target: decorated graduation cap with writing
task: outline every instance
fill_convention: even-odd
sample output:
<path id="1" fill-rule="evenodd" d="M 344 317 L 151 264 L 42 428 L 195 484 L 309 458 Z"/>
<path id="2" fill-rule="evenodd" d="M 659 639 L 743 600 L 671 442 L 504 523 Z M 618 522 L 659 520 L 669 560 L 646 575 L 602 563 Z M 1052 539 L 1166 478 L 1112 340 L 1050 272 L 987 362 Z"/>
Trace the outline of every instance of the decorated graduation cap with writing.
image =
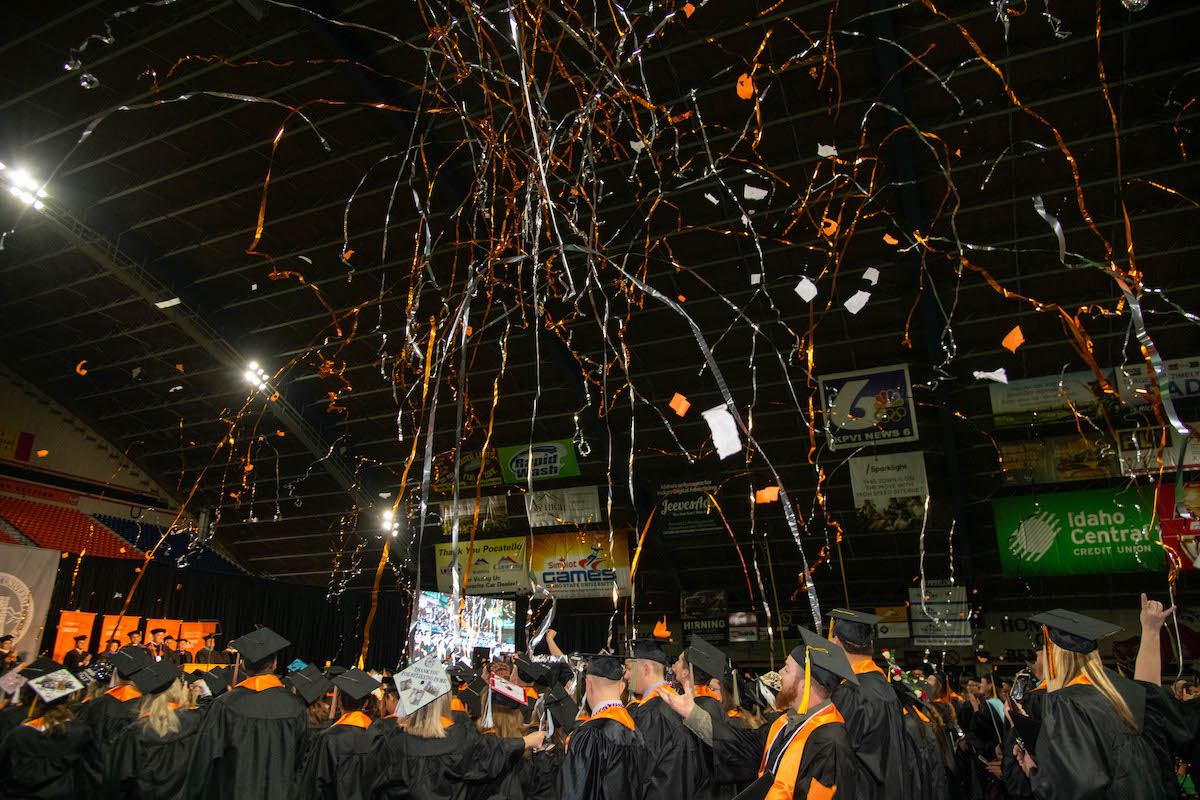
<path id="1" fill-rule="evenodd" d="M 526 708 L 528 703 L 527 696 L 524 689 L 499 677 L 493 676 L 490 683 L 491 699 L 494 704 L 511 709 L 522 710 Z"/>
<path id="2" fill-rule="evenodd" d="M 34 691 L 43 702 L 48 705 L 57 703 L 66 699 L 76 692 L 84 688 L 84 684 L 77 679 L 70 671 L 55 662 L 50 662 L 56 668 L 41 673 L 33 677 L 27 676 L 23 670 L 22 675 L 29 678 L 27 686 Z"/>
<path id="3" fill-rule="evenodd" d="M 436 657 L 431 655 L 416 662 L 394 677 L 398 695 L 396 716 L 408 716 L 451 691 L 451 684 L 448 676 Z"/>
<path id="4" fill-rule="evenodd" d="M 835 629 L 839 638 L 845 642 L 857 645 L 864 645 L 872 639 L 874 631 L 874 626 L 883 618 L 872 613 L 845 609 L 833 609 L 827 615 L 830 619 L 829 637 L 833 637 Z"/>
<path id="5" fill-rule="evenodd" d="M 1055 609 L 1030 617 L 1031 621 L 1042 626 L 1049 640 L 1055 645 L 1063 649 L 1083 654 L 1091 653 L 1097 649 L 1099 640 L 1121 631 L 1120 626 L 1063 609 Z"/>

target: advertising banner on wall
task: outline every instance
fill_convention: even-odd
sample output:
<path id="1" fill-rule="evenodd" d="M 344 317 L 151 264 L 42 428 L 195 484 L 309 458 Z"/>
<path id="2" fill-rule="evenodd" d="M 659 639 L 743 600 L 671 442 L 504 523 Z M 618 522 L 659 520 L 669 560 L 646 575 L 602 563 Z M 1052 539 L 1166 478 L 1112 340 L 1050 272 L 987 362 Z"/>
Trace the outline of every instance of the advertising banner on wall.
<path id="1" fill-rule="evenodd" d="M 860 523 L 868 530 L 919 530 L 923 521 L 925 499 L 928 494 L 924 457 L 921 451 L 854 457 L 848 460 L 855 505 Z"/>
<path id="2" fill-rule="evenodd" d="M 1153 541 L 1157 536 L 1148 530 L 1152 514 L 1152 497 L 1140 497 L 1135 491 L 1103 490 L 1051 493 L 994 500 L 992 504 L 1003 571 L 1006 576 L 1091 574 L 1162 570 L 1165 565 L 1162 548 Z"/>
<path id="3" fill-rule="evenodd" d="M 1108 478 L 1118 475 L 1117 462 L 1113 457 L 1111 441 L 1106 438 L 1090 439 L 1076 435 L 1051 437 L 1035 441 L 1000 443 L 1000 451 L 1002 460 L 1003 480 L 1006 485 L 1021 485 L 1055 483 Z"/>
<path id="4" fill-rule="evenodd" d="M 722 643 L 727 640 L 728 610 L 728 601 L 726 589 L 712 589 L 693 592 L 680 592 L 682 626 L 685 642 L 690 642 L 692 634 L 698 634 L 711 643 L 716 644 Z"/>
<path id="5" fill-rule="evenodd" d="M 601 514 L 598 487 L 588 486 L 528 492 L 525 496 L 525 501 L 528 523 L 531 528 L 556 526 L 598 524 L 601 520 Z"/>
<path id="6" fill-rule="evenodd" d="M 1165 375 L 1169 394 L 1179 415 L 1185 420 L 1200 418 L 1200 356 L 1165 361 Z M 1134 406 L 1148 405 L 1153 397 L 1152 380 L 1148 368 L 1144 362 L 1135 362 L 1115 368 L 1116 387 L 1122 400 Z"/>
<path id="7" fill-rule="evenodd" d="M 819 376 L 823 416 L 830 449 L 834 450 L 858 447 L 870 443 L 898 443 L 916 441 L 919 437 L 907 364 Z"/>
<path id="8" fill-rule="evenodd" d="M 478 446 L 474 449 L 464 446 L 460 453 L 459 483 L 460 487 L 460 496 L 473 495 L 477 486 L 488 487 L 503 485 L 504 479 L 495 451 L 489 448 L 485 456 L 481 456 Z M 454 478 L 455 450 L 451 450 L 434 456 L 431 489 L 436 493 L 442 495 L 453 494 Z"/>
<path id="9" fill-rule="evenodd" d="M 874 613 L 882 618 L 876 626 L 875 633 L 875 639 L 885 639 L 906 638 L 910 637 L 910 629 L 907 606 L 894 606 L 892 607 L 876 607 Z"/>
<path id="10" fill-rule="evenodd" d="M 1176 484 L 1164 482 L 1158 487 L 1157 504 L 1163 543 L 1173 549 L 1179 557 L 1181 570 L 1200 570 L 1200 483 L 1190 482 L 1184 484 L 1182 494 L 1177 503 Z"/>
<path id="11" fill-rule="evenodd" d="M 911 618 L 913 645 L 919 647 L 941 647 L 972 646 L 972 636 L 969 606 L 965 587 L 952 585 L 947 581 L 927 581 L 923 597 L 920 587 L 909 589 L 909 614 Z"/>
<path id="12" fill-rule="evenodd" d="M 459 575 L 467 576 L 466 595 L 476 595 L 506 593 L 529 589 L 529 581 L 525 571 L 526 557 L 526 537 L 507 537 L 495 539 L 476 539 L 472 554 L 470 541 L 460 541 L 458 548 Z M 438 591 L 448 595 L 453 587 L 451 569 L 453 550 L 451 543 L 439 543 L 434 546 L 437 571 Z M 468 557 L 471 561 L 469 576 L 467 572 Z"/>
<path id="13" fill-rule="evenodd" d="M 1097 379 L 1091 371 L 1079 371 L 1061 374 L 989 384 L 989 393 L 995 427 L 1025 426 L 1033 421 L 1052 422 L 1075 418 L 1073 408 L 1083 414 L 1098 408 L 1099 387 Z"/>
<path id="14" fill-rule="evenodd" d="M 509 517 L 507 507 L 507 496 L 482 496 L 476 504 L 473 490 L 469 499 L 460 499 L 457 504 L 450 500 L 439 503 L 439 511 L 442 521 L 443 532 L 447 536 L 451 535 L 455 518 L 459 523 L 460 535 L 469 535 L 474 520 L 477 506 L 479 512 L 477 534 L 503 530 L 509 526 Z"/>
<path id="15" fill-rule="evenodd" d="M 720 517 L 712 507 L 709 495 L 717 498 L 720 485 L 715 477 L 696 477 L 691 479 L 681 480 L 666 479 L 659 481 L 657 489 L 657 502 L 654 522 L 660 534 L 666 536 L 688 534 L 704 534 L 724 531 Z"/>
<path id="16" fill-rule="evenodd" d="M 95 648 L 92 635 L 96 614 L 91 612 L 69 611 L 61 611 L 52 655 L 53 660 L 62 663 L 64 655 L 75 647 L 75 636 L 88 636 L 83 648 L 89 652 L 103 652 L 104 647 Z"/>
<path id="17" fill-rule="evenodd" d="M 104 615 L 102 622 L 100 644 L 106 649 L 109 639 L 118 639 L 122 646 L 129 643 L 127 636 L 129 632 L 140 629 L 141 618 L 137 616 Z"/>
<path id="18" fill-rule="evenodd" d="M 13 636 L 11 650 L 37 656 L 60 560 L 60 552 L 56 550 L 15 545 L 0 545 L 0 634 Z"/>
<path id="19" fill-rule="evenodd" d="M 1161 428 L 1147 426 L 1133 429 L 1118 430 L 1117 444 L 1121 474 L 1128 476 L 1154 474 L 1160 471 L 1173 472 L 1178 468 L 1178 459 L 1183 436 L 1168 425 L 1165 444 Z M 1192 440 L 1184 452 L 1184 470 L 1200 469 L 1200 443 Z"/>
<path id="20" fill-rule="evenodd" d="M 731 612 L 728 617 L 728 637 L 730 643 L 751 642 L 758 640 L 758 631 L 757 614 L 753 611 Z"/>
<path id="21" fill-rule="evenodd" d="M 508 483 L 526 483 L 531 472 L 533 481 L 579 476 L 580 475 L 573 442 L 569 439 L 537 443 L 527 447 L 523 445 L 498 448 L 498 454 L 504 479 Z"/>
<path id="22" fill-rule="evenodd" d="M 614 581 L 620 596 L 627 595 L 629 590 L 630 566 L 626 531 L 617 531 L 613 536 L 610 551 L 609 532 L 605 531 L 534 535 L 530 555 L 530 570 L 535 582 L 560 598 L 579 597 L 612 597 Z"/>

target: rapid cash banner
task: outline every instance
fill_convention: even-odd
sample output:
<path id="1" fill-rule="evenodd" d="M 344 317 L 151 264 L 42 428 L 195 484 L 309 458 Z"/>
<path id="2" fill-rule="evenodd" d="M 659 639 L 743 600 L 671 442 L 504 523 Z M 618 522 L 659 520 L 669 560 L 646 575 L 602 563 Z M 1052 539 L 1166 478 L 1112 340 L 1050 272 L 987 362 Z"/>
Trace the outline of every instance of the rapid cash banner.
<path id="1" fill-rule="evenodd" d="M 504 447 L 497 449 L 505 482 L 518 484 L 525 483 L 531 476 L 534 481 L 578 476 L 580 474 L 572 439 L 566 439 L 536 443 L 530 446 Z"/>

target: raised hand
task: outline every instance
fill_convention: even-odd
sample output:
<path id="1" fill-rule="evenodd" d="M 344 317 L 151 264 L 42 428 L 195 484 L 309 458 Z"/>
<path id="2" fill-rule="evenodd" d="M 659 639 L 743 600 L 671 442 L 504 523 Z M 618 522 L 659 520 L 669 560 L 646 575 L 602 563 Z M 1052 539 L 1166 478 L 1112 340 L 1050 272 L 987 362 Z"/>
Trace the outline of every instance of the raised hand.
<path id="1" fill-rule="evenodd" d="M 694 696 L 691 691 L 685 691 L 684 693 L 677 695 L 672 692 L 660 692 L 659 694 L 669 707 L 685 719 L 692 713 L 696 706 Z"/>
<path id="2" fill-rule="evenodd" d="M 1175 606 L 1165 609 L 1161 602 L 1148 599 L 1146 593 L 1141 593 L 1141 611 L 1140 616 L 1143 632 L 1157 632 L 1168 618 L 1175 612 Z"/>

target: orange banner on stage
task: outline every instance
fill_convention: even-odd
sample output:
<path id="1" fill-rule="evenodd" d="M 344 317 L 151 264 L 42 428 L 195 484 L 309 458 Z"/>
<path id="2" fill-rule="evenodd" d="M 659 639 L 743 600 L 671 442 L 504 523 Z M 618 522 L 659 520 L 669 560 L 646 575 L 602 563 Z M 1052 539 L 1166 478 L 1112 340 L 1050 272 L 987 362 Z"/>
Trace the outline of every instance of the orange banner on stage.
<path id="1" fill-rule="evenodd" d="M 204 647 L 204 636 L 210 633 L 215 633 L 218 625 L 217 621 L 202 621 L 198 622 L 182 622 L 177 638 L 183 638 L 188 640 L 187 651 L 194 657 L 197 650 Z"/>
<path id="2" fill-rule="evenodd" d="M 53 660 L 61 663 L 66 653 L 75 648 L 74 637 L 82 635 L 88 637 L 84 649 L 94 653 L 92 635 L 96 614 L 91 612 L 67 611 L 61 611 L 53 652 Z"/>
<path id="3" fill-rule="evenodd" d="M 131 631 L 138 629 L 141 621 L 141 617 L 135 616 L 104 615 L 103 619 L 99 644 L 101 652 L 106 649 L 108 640 L 114 638 L 120 640 L 122 646 L 129 643 L 126 635 Z M 120 623 L 118 628 L 118 619 Z"/>

